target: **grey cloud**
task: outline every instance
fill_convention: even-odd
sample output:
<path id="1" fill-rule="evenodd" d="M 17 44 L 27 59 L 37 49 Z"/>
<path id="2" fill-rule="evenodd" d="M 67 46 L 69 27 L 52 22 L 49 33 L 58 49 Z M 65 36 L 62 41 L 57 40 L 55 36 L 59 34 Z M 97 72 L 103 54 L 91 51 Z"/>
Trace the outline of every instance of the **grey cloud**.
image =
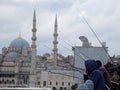
<path id="1" fill-rule="evenodd" d="M 45 44 L 50 45 L 51 50 L 52 48 L 53 35 L 54 27 L 54 17 L 57 12 L 58 16 L 58 31 L 61 31 L 62 33 L 59 32 L 59 38 L 64 38 L 65 41 L 69 41 L 69 43 L 73 45 L 76 42 L 79 46 L 81 43 L 78 38 L 80 35 L 84 35 L 89 38 L 92 43 L 96 45 L 100 45 L 93 34 L 90 30 L 86 23 L 84 21 L 79 15 L 83 10 L 85 13 L 85 17 L 93 28 L 97 34 L 101 41 L 106 41 L 106 42 L 109 47 L 109 52 L 112 54 L 119 54 L 119 50 L 115 49 L 120 47 L 120 43 L 117 41 L 120 39 L 119 34 L 120 25 L 119 27 L 120 19 L 120 15 L 119 13 L 120 9 L 120 5 L 119 7 L 120 1 L 118 0 L 104 0 L 100 1 L 96 0 L 47 0 L 39 2 L 40 1 L 32 2 L 27 2 L 29 1 L 23 2 L 17 2 L 14 0 L 1 0 L 0 2 L 0 6 L 4 5 L 5 6 L 11 6 L 15 8 L 15 12 L 9 16 L 9 18 L 4 18 L 0 19 L 1 34 L 6 35 L 1 37 L 5 40 L 0 40 L 3 44 L 4 45 L 0 45 L 1 49 L 5 44 L 5 46 L 10 44 L 7 42 L 10 42 L 18 36 L 17 34 L 21 31 L 22 35 L 26 39 L 31 43 L 31 35 L 32 23 L 32 19 L 34 7 L 36 8 L 37 24 L 37 35 L 38 39 L 37 42 L 39 55 L 45 52 L 53 52 L 44 47 Z M 71 53 L 73 53 L 68 50 L 64 48 L 59 44 L 59 53 L 67 54 Z M 68 45 L 58 39 L 60 44 L 61 42 L 66 48 Z M 80 13 L 77 9 L 78 7 L 80 10 Z M 67 48 L 71 49 L 71 46 Z M 7 32 L 10 31 L 10 33 Z"/>

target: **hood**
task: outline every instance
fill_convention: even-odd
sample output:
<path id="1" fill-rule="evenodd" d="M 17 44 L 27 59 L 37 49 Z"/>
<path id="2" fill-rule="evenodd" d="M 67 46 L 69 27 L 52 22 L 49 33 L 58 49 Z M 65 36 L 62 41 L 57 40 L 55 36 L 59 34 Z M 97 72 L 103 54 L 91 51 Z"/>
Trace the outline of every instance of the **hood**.
<path id="1" fill-rule="evenodd" d="M 86 70 L 87 70 L 89 74 L 94 70 L 97 69 L 98 66 L 95 60 L 86 60 L 85 63 Z"/>

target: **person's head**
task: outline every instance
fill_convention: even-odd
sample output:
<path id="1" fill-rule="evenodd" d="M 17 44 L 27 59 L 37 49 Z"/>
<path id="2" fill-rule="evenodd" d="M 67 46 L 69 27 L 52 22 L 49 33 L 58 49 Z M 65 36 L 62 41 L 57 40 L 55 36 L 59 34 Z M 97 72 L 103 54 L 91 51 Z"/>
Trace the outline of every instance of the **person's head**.
<path id="1" fill-rule="evenodd" d="M 99 69 L 102 65 L 101 61 L 99 60 L 96 61 L 96 62 L 98 66 Z"/>
<path id="2" fill-rule="evenodd" d="M 93 70 L 98 69 L 98 66 L 95 60 L 89 59 L 91 60 L 86 60 L 85 63 L 86 71 L 87 69 L 88 73 L 89 75 Z"/>

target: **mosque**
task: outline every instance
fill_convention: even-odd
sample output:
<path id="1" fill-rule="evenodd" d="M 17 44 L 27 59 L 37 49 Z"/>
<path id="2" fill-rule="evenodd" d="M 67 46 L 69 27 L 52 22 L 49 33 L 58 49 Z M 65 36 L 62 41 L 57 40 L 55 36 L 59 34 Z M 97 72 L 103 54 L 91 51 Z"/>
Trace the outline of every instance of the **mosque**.
<path id="1" fill-rule="evenodd" d="M 33 25 L 32 34 L 33 32 L 32 41 L 32 45 L 30 46 L 28 42 L 20 36 L 16 39 L 11 42 L 8 48 L 4 47 L 3 49 L 2 47 L 2 53 L 0 57 L 0 86 L 4 86 L 3 87 L 8 85 L 11 86 L 17 86 L 25 84 L 24 85 L 24 86 L 28 84 L 31 81 L 29 80 L 33 75 L 32 76 L 33 72 L 33 69 L 35 69 L 35 65 L 36 53 L 36 30 L 37 32 L 36 25 L 36 19 L 35 10 L 34 12 L 33 21 Z M 31 73 L 31 76 L 30 75 Z"/>
<path id="2" fill-rule="evenodd" d="M 71 77 L 58 75 L 54 74 L 50 74 L 49 72 L 42 71 L 38 68 L 39 66 L 36 62 L 37 59 L 39 59 L 36 54 L 37 53 L 36 46 L 37 48 L 36 41 L 37 40 L 36 33 L 37 32 L 36 25 L 36 13 L 34 9 L 33 21 L 32 36 L 31 41 L 32 39 L 32 42 L 31 47 L 28 42 L 20 36 L 16 39 L 11 42 L 9 46 L 10 47 L 6 47 L 2 48 L 2 54 L 0 54 L 0 87 L 36 87 L 36 85 L 39 85 L 39 87 L 54 87 L 52 86 L 63 87 L 61 86 L 68 88 L 68 86 L 72 85 L 73 82 L 73 78 Z M 53 62 L 54 68 L 56 68 L 57 60 L 57 43 L 58 45 L 57 38 L 58 34 L 57 33 L 57 16 L 56 16 L 55 20 L 54 35 L 53 33 L 54 38 L 53 45 L 54 45 L 53 50 L 53 56 L 54 64 Z M 55 79 L 57 78 L 59 77 L 59 86 L 57 81 L 51 79 Z M 67 78 L 67 80 L 64 79 Z M 64 83 L 66 82 L 67 84 Z M 68 83 L 67 81 L 68 79 Z M 71 71 L 70 72 L 71 74 Z"/>

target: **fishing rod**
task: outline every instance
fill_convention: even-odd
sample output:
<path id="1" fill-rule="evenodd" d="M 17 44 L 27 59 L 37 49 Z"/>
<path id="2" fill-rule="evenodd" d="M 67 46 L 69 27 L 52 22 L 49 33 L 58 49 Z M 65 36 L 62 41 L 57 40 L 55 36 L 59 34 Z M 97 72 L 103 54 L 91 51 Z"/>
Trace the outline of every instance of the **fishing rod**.
<path id="1" fill-rule="evenodd" d="M 46 70 L 51 73 L 56 74 L 67 76 L 80 79 L 84 79 L 82 78 L 81 78 L 74 76 L 66 74 L 54 72 L 50 70 Z"/>
<path id="2" fill-rule="evenodd" d="M 78 54 L 74 54 L 76 55 L 82 59 L 83 61 L 87 60 L 85 59 Z M 70 51 L 72 51 L 70 49 L 66 47 L 61 44 L 60 43 L 61 46 Z M 45 45 L 44 46 L 50 50 L 52 50 L 52 49 Z"/>
<path id="3" fill-rule="evenodd" d="M 67 67 L 69 69 L 74 70 L 72 71 L 77 71 L 82 74 L 84 73 L 82 72 L 86 69 L 75 67 L 72 65 L 71 66 L 69 61 L 68 65 L 69 64 L 70 68 L 66 66 L 69 66 L 67 65 L 64 65 L 56 64 L 60 67 L 65 67 L 66 68 Z"/>
<path id="4" fill-rule="evenodd" d="M 81 73 L 83 73 L 80 71 L 85 71 L 85 69 L 76 67 L 73 65 L 72 66 L 70 62 L 67 63 L 71 66 L 73 70 L 78 71 Z M 74 54 L 78 56 L 82 59 L 83 59 L 84 62 L 86 60 L 78 55 L 80 54 Z M 52 49 L 48 47 L 49 46 L 43 45 L 50 50 Z M 64 48 L 65 48 L 69 50 L 68 48 L 64 46 Z M 60 67 L 64 67 L 58 64 L 56 65 L 59 65 Z M 71 50 L 70 49 L 70 51 L 71 51 Z M 81 63 L 81 62 L 80 61 L 80 63 Z"/>
<path id="5" fill-rule="evenodd" d="M 106 47 L 104 47 L 102 43 L 95 32 L 94 31 L 92 27 L 90 25 L 86 19 L 81 13 L 81 10 L 80 9 L 76 7 L 77 10 L 80 14 L 80 15 L 84 21 L 88 26 L 97 39 L 101 45 L 102 47 L 105 51 L 112 62 L 113 62 L 113 61 L 110 56 L 106 49 Z"/>
<path id="6" fill-rule="evenodd" d="M 76 67 L 69 62 L 67 63 L 73 68 L 71 69 L 79 72 L 82 73 L 81 71 L 84 71 L 86 69 Z M 65 64 L 64 66 L 59 64 L 56 64 L 61 67 L 65 67 Z M 49 49 L 50 51 L 51 49 L 47 46 L 45 44 L 45 47 Z"/>
<path id="7" fill-rule="evenodd" d="M 73 51 L 75 49 L 71 44 L 62 39 L 63 38 L 58 37 L 58 39 L 59 39 L 65 43 L 69 46 L 72 47 Z M 77 52 L 81 54 L 84 56 L 88 59 L 91 58 L 87 56 L 83 53 L 79 51 Z M 63 35 L 64 33 L 60 31 Z M 86 60 L 85 58 L 84 60 Z"/>
<path id="8" fill-rule="evenodd" d="M 98 41 L 101 45 L 104 50 L 112 62 L 113 62 L 113 61 L 110 56 L 107 50 L 106 51 L 106 47 L 102 44 L 101 40 L 100 40 L 95 32 L 91 26 L 83 15 L 81 15 L 81 16 L 84 21 L 88 26 Z M 77 8 L 77 9 L 79 12 L 81 11 Z"/>
<path id="9" fill-rule="evenodd" d="M 81 57 L 81 52 L 80 54 L 76 53 L 78 54 L 74 54 L 76 55 L 82 59 L 83 61 L 87 60 L 82 56 Z M 61 44 L 60 43 L 61 46 L 70 51 L 72 51 L 70 49 L 66 47 Z M 72 49 L 73 49 L 73 48 L 72 47 Z"/>
<path id="10" fill-rule="evenodd" d="M 106 48 L 102 43 L 93 29 L 85 18 L 86 17 L 82 16 L 83 19 L 86 23 L 90 29 L 97 39 L 98 41 L 101 45 L 103 49 L 104 49 L 108 56 L 111 60 L 113 63 L 113 61 L 110 56 L 106 49 Z"/>

